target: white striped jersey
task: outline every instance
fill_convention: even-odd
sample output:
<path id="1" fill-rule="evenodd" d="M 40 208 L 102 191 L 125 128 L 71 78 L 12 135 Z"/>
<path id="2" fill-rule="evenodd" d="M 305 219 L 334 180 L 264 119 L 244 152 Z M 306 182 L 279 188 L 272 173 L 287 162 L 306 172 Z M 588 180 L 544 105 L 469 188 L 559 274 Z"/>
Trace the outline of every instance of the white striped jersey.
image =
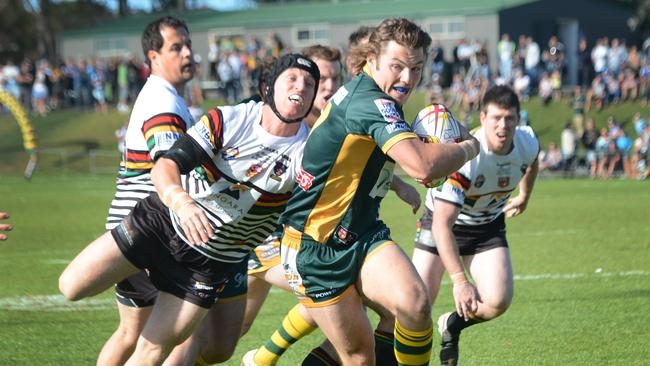
<path id="1" fill-rule="evenodd" d="M 506 155 L 499 155 L 491 153 L 488 149 L 483 128 L 479 128 L 472 134 L 479 140 L 481 147 L 480 154 L 474 159 L 468 162 L 452 175 L 440 186 L 427 191 L 426 204 L 429 209 L 433 210 L 433 199 L 440 199 L 451 203 L 461 208 L 460 213 L 455 223 L 459 225 L 479 225 L 489 223 L 498 217 L 511 194 L 515 189 L 528 168 L 537 158 L 539 150 L 539 142 L 532 129 L 527 126 L 516 128 L 513 140 L 513 149 Z"/>
<path id="2" fill-rule="evenodd" d="M 107 230 L 114 228 L 128 215 L 138 201 L 145 198 L 156 191 L 149 174 L 153 166 L 155 157 L 169 149 L 177 139 L 185 133 L 194 123 L 184 100 L 170 83 L 155 75 L 151 75 L 143 87 L 134 104 L 130 118 L 125 139 L 125 150 L 121 158 L 120 167 L 116 183 L 116 192 L 109 209 L 106 225 Z M 182 182 L 190 188 L 200 188 L 201 183 L 189 177 L 183 177 Z"/>
<path id="3" fill-rule="evenodd" d="M 211 184 L 207 191 L 200 193 L 191 193 L 197 205 L 203 209 L 215 229 L 215 233 L 206 243 L 191 246 L 204 255 L 215 260 L 232 263 L 239 262 L 256 246 L 263 242 L 276 229 L 279 216 L 285 208 L 295 181 L 304 146 L 309 130 L 302 122 L 296 136 L 280 137 L 272 135 L 260 126 L 263 103 L 251 102 L 228 107 L 222 107 L 208 111 L 195 126 L 189 129 L 188 133 L 204 150 L 210 157 L 211 161 L 201 166 Z M 187 241 L 177 216 L 170 210 L 175 230 L 183 240 Z"/>

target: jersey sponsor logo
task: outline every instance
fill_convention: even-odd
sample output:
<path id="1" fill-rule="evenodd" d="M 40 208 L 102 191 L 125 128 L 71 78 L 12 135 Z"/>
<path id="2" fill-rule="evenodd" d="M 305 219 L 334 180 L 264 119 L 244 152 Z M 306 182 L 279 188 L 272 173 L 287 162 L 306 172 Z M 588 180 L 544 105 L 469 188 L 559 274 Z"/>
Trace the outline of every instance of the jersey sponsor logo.
<path id="1" fill-rule="evenodd" d="M 332 289 L 328 290 L 316 293 L 312 295 L 314 298 L 318 299 L 328 297 L 333 295 L 337 293 L 335 292 L 338 292 L 338 289 Z"/>
<path id="2" fill-rule="evenodd" d="M 392 123 L 385 126 L 386 131 L 390 134 L 391 134 L 397 131 L 410 131 L 410 127 L 407 123 L 403 121 L 399 121 L 399 122 Z"/>
<path id="3" fill-rule="evenodd" d="M 208 142 L 210 142 L 210 132 L 206 125 L 202 123 L 198 123 L 194 127 L 196 131 L 202 139 Z"/>
<path id="4" fill-rule="evenodd" d="M 180 136 L 178 133 L 173 132 L 169 131 L 170 132 L 163 132 L 157 133 L 154 135 L 155 145 L 162 149 L 167 149 L 167 148 L 172 146 Z"/>
<path id="5" fill-rule="evenodd" d="M 510 177 L 506 176 L 507 177 L 498 177 L 498 186 L 502 188 L 504 188 L 508 186 L 509 185 Z"/>
<path id="6" fill-rule="evenodd" d="M 504 163 L 498 163 L 496 164 L 497 168 L 497 176 L 509 176 L 511 172 L 511 164 L 510 162 L 506 162 Z"/>
<path id="7" fill-rule="evenodd" d="M 341 225 L 338 225 L 335 231 L 334 239 L 338 242 L 342 244 L 347 245 L 352 243 L 355 242 L 359 235 L 349 230 Z"/>
<path id="8" fill-rule="evenodd" d="M 348 94 L 348 90 L 344 87 L 340 87 L 339 89 L 330 99 L 334 104 L 339 105 Z"/>
<path id="9" fill-rule="evenodd" d="M 247 275 L 246 275 L 242 273 L 237 273 L 232 279 L 232 283 L 233 287 L 238 288 L 242 288 L 245 282 L 246 280 L 247 282 Z"/>
<path id="10" fill-rule="evenodd" d="M 482 174 L 481 174 L 477 176 L 475 181 L 474 184 L 475 187 L 478 188 L 482 187 L 485 181 L 485 176 Z"/>
<path id="11" fill-rule="evenodd" d="M 385 99 L 375 99 L 374 102 L 378 109 L 381 115 L 383 116 L 384 120 L 390 123 L 399 122 L 403 120 L 396 108 L 395 103 L 389 100 Z"/>
<path id="12" fill-rule="evenodd" d="M 311 68 L 312 66 L 311 62 L 306 59 L 302 58 L 298 58 L 296 62 L 306 67 Z"/>
<path id="13" fill-rule="evenodd" d="M 239 148 L 236 146 L 232 147 L 229 147 L 225 148 L 222 152 L 222 158 L 227 161 L 236 158 L 239 154 Z"/>
<path id="14" fill-rule="evenodd" d="M 313 183 L 314 176 L 308 173 L 301 167 L 300 171 L 296 179 L 296 181 L 301 189 L 303 189 L 303 191 L 308 191 L 312 185 Z"/>

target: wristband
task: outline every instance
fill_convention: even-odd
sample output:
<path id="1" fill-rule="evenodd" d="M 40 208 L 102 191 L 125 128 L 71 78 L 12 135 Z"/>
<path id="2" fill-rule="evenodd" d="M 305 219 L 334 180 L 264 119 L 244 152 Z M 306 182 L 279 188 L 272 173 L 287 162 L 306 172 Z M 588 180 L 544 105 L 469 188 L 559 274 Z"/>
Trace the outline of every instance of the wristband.
<path id="1" fill-rule="evenodd" d="M 452 281 L 453 284 L 456 285 L 468 282 L 467 277 L 466 279 L 465 273 L 461 271 L 450 275 L 449 276 Z"/>
<path id="2" fill-rule="evenodd" d="M 168 201 L 169 195 L 175 190 L 179 188 L 182 190 L 182 188 L 180 185 L 176 184 L 170 184 L 172 185 L 168 185 L 164 190 L 162 196 L 162 202 L 166 204 Z"/>
<path id="3" fill-rule="evenodd" d="M 177 203 L 183 198 L 187 196 L 191 201 L 191 197 L 184 191 L 180 191 L 182 192 L 178 192 L 174 195 L 172 200 L 169 206 L 168 207 L 174 211 L 175 212 L 177 211 L 174 209 Z"/>
<path id="4" fill-rule="evenodd" d="M 194 203 L 194 200 L 190 198 L 182 203 L 180 205 L 176 211 L 175 209 L 175 213 L 178 215 L 180 215 L 180 213 L 182 210 L 183 209 L 193 203 Z"/>

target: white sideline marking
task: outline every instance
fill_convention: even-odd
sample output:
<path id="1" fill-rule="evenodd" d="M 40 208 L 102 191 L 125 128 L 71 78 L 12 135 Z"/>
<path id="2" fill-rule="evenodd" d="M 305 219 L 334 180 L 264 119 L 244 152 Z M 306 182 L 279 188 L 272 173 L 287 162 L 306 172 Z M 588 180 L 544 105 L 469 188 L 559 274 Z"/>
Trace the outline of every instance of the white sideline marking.
<path id="1" fill-rule="evenodd" d="M 0 298 L 0 311 L 10 310 L 11 311 L 49 311 L 53 312 L 70 311 L 91 311 L 109 309 L 114 308 L 116 300 L 108 298 L 96 299 L 87 299 L 76 302 L 69 301 L 61 295 L 37 295 L 35 296 L 24 296 Z"/>
<path id="2" fill-rule="evenodd" d="M 114 309 L 116 300 L 111 298 L 93 299 L 87 299 L 76 302 L 67 301 L 62 295 L 37 295 L 35 296 L 21 296 L 0 298 L 0 311 L 48 311 L 52 312 L 71 311 L 93 311 L 110 309 Z M 619 276 L 623 277 L 634 276 L 650 276 L 650 271 L 639 270 L 635 270 L 616 272 L 599 272 L 597 270 L 593 273 L 540 274 L 520 275 L 514 275 L 516 281 L 561 280 L 573 280 L 578 278 L 595 277 L 612 277 Z M 270 292 L 284 292 L 286 291 L 273 287 Z M 449 284 L 449 281 L 445 280 L 442 284 Z"/>
<path id="3" fill-rule="evenodd" d="M 49 259 L 43 261 L 45 264 L 60 265 L 64 264 L 65 265 L 69 264 L 72 261 L 68 259 Z"/>

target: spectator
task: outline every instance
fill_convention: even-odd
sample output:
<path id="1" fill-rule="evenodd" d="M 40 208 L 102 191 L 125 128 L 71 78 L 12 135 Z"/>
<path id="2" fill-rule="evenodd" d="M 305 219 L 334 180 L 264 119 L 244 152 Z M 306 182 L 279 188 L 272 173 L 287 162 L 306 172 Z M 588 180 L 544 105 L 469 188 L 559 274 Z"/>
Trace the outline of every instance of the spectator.
<path id="1" fill-rule="evenodd" d="M 549 147 L 547 151 L 541 150 L 538 157 L 539 163 L 539 171 L 540 173 L 548 171 L 557 171 L 562 168 L 562 160 L 563 162 L 562 154 L 558 148 L 556 142 L 550 142 Z"/>
<path id="2" fill-rule="evenodd" d="M 596 74 L 592 82 L 590 90 L 587 92 L 585 109 L 588 113 L 593 103 L 595 105 L 598 111 L 602 110 L 605 104 L 606 100 L 606 86 L 603 80 L 603 74 Z"/>
<path id="3" fill-rule="evenodd" d="M 598 39 L 596 45 L 591 52 L 591 58 L 594 69 L 596 75 L 606 71 L 607 67 L 607 56 L 609 52 L 608 40 L 606 36 Z"/>
<path id="4" fill-rule="evenodd" d="M 577 85 L 574 90 L 573 106 L 574 112 L 573 122 L 575 130 L 578 135 L 582 135 L 584 128 L 584 118 L 586 97 L 581 86 Z"/>
<path id="5" fill-rule="evenodd" d="M 575 173 L 576 154 L 577 148 L 577 137 L 572 125 L 572 121 L 568 121 L 565 126 L 561 134 L 561 145 L 562 161 L 563 173 L 565 178 L 569 177 L 573 177 Z"/>
<path id="6" fill-rule="evenodd" d="M 617 146 L 616 141 L 612 139 L 608 139 L 607 144 L 605 147 L 604 155 L 599 164 L 600 177 L 604 179 L 608 179 L 614 175 L 617 164 L 621 161 L 621 157 L 618 150 Z"/>
<path id="7" fill-rule="evenodd" d="M 641 117 L 641 115 L 638 111 L 637 113 L 635 113 L 632 120 L 635 131 L 637 135 L 637 137 L 641 137 L 645 130 L 648 125 L 648 121 Z"/>
<path id="8" fill-rule="evenodd" d="M 650 173 L 650 164 L 648 164 L 650 145 L 650 125 L 646 123 L 644 126 L 644 128 L 634 142 L 634 152 L 632 164 L 636 171 L 637 179 L 642 180 L 646 179 Z"/>
<path id="9" fill-rule="evenodd" d="M 591 82 L 591 72 L 593 68 L 592 63 L 591 56 L 591 52 L 588 48 L 587 41 L 585 38 L 581 38 L 579 43 L 577 59 L 578 85 L 584 88 L 587 88 Z"/>
<path id="10" fill-rule="evenodd" d="M 518 97 L 521 101 L 526 102 L 529 100 L 530 92 L 530 77 L 524 73 L 521 69 L 517 68 L 515 73 L 515 77 L 513 81 L 513 88 L 516 93 Z"/>
<path id="11" fill-rule="evenodd" d="M 597 169 L 598 165 L 597 148 L 598 133 L 595 127 L 593 119 L 589 118 L 587 121 L 585 130 L 581 137 L 581 142 L 586 152 L 585 159 L 588 166 L 589 172 L 590 177 L 593 179 L 597 177 Z"/>
<path id="12" fill-rule="evenodd" d="M 555 69 L 551 74 L 550 77 L 550 81 L 552 92 L 553 100 L 557 102 L 561 101 L 562 85 L 562 78 L 561 73 L 559 69 Z"/>
<path id="13" fill-rule="evenodd" d="M 40 62 L 37 69 L 31 91 L 31 98 L 33 105 L 35 113 L 41 116 L 45 116 L 47 113 L 47 100 L 49 95 L 49 91 L 46 82 L 46 77 L 45 66 L 44 62 Z"/>
<path id="14" fill-rule="evenodd" d="M 627 52 L 624 44 L 620 42 L 618 38 L 613 38 L 611 42 L 611 46 L 607 53 L 607 71 L 613 75 L 611 76 L 617 77 L 621 71 L 624 63 L 627 59 Z"/>
<path id="15" fill-rule="evenodd" d="M 547 72 L 543 72 L 539 85 L 538 92 L 543 105 L 547 105 L 551 101 L 553 94 L 553 89 L 551 81 Z"/>
<path id="16" fill-rule="evenodd" d="M 633 178 L 633 168 L 631 158 L 633 143 L 632 139 L 625 132 L 622 128 L 615 140 L 617 149 L 622 163 L 623 172 L 624 176 L 629 178 Z"/>
<path id="17" fill-rule="evenodd" d="M 497 52 L 499 59 L 499 70 L 501 77 L 507 81 L 511 80 L 512 76 L 513 59 L 515 52 L 515 45 L 510 39 L 509 34 L 505 33 L 501 36 L 501 40 L 497 44 Z"/>
<path id="18" fill-rule="evenodd" d="M 536 87 L 538 82 L 539 74 L 538 70 L 540 59 L 540 50 L 539 45 L 535 42 L 531 36 L 528 36 L 526 42 L 527 46 L 526 47 L 525 63 L 525 68 L 526 74 L 530 77 L 531 81 L 531 86 Z"/>
<path id="19" fill-rule="evenodd" d="M 638 97 L 638 83 L 632 70 L 633 69 L 626 69 L 620 77 L 620 83 L 619 81 L 620 86 L 621 100 L 625 101 L 629 99 L 634 100 Z"/>

